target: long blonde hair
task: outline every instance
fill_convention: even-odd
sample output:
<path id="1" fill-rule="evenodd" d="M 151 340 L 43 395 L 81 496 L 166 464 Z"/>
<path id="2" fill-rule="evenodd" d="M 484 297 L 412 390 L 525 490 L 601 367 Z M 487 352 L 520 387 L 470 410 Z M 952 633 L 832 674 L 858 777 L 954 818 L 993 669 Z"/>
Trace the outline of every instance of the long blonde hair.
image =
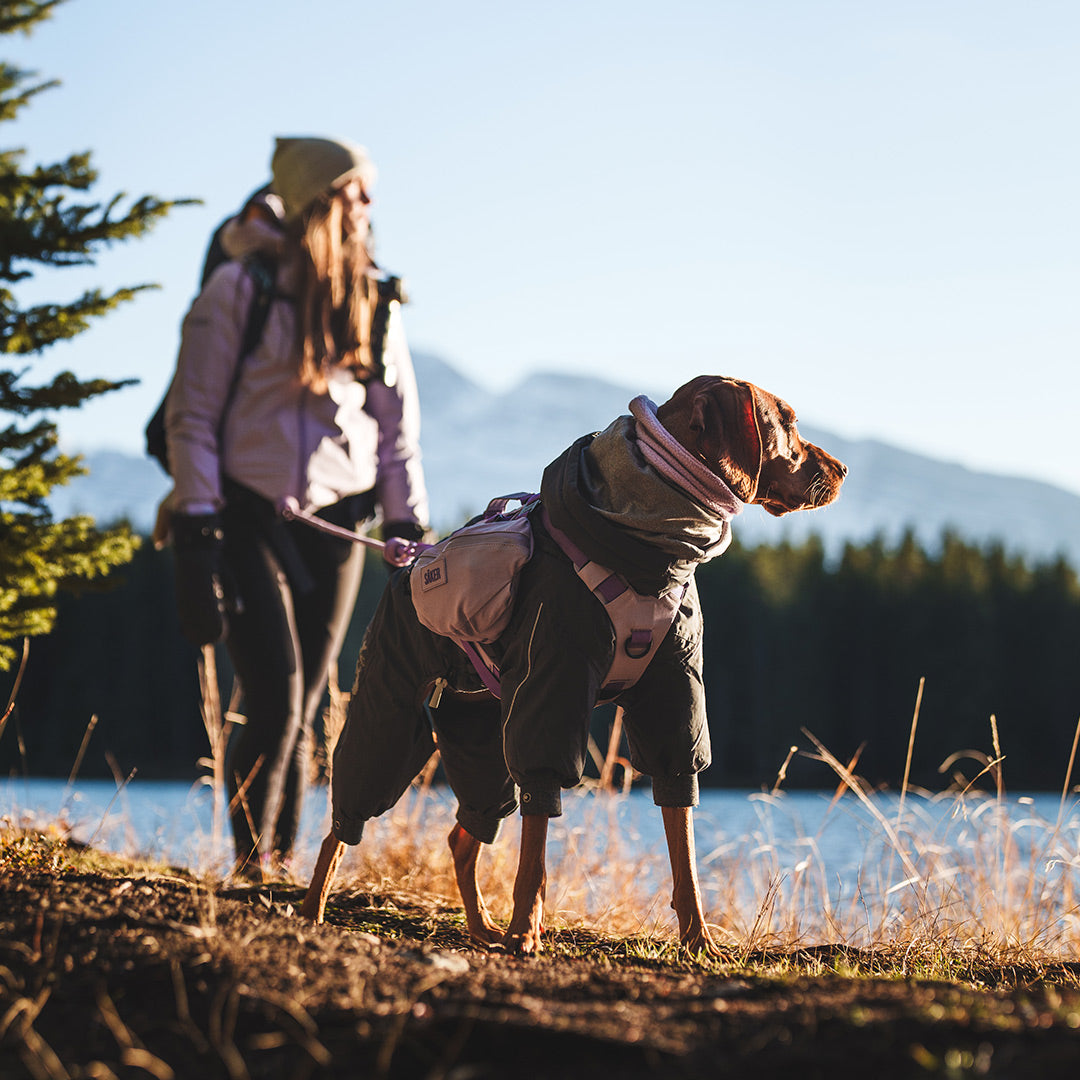
<path id="1" fill-rule="evenodd" d="M 317 392 L 326 392 L 328 374 L 335 368 L 352 368 L 361 380 L 376 371 L 371 344 L 371 325 L 377 298 L 377 284 L 372 273 L 375 266 L 364 238 L 343 236 L 343 202 L 335 193 L 317 201 L 305 215 L 300 236 L 301 257 L 297 296 L 297 329 L 301 354 L 299 375 L 303 383 Z"/>

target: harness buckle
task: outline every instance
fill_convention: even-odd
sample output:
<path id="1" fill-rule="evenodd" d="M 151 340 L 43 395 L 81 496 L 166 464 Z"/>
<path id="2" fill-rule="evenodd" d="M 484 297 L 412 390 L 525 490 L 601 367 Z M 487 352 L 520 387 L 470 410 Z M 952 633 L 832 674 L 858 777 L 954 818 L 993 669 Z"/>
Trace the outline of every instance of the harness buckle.
<path id="1" fill-rule="evenodd" d="M 626 655 L 633 659 L 639 659 L 648 654 L 652 644 L 652 628 L 632 629 L 623 646 Z"/>

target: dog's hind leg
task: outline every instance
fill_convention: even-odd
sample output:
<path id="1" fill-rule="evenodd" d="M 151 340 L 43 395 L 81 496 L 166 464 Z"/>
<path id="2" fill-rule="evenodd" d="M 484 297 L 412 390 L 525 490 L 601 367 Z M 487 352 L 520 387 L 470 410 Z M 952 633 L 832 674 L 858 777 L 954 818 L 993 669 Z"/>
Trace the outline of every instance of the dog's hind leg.
<path id="1" fill-rule="evenodd" d="M 338 867 L 344 853 L 345 844 L 337 840 L 331 831 L 322 843 L 310 885 L 301 908 L 301 915 L 317 924 L 323 923 L 328 896 Z"/>
<path id="2" fill-rule="evenodd" d="M 689 807 L 661 807 L 673 879 L 672 907 L 676 914 L 679 925 L 680 943 L 692 952 L 703 951 L 712 956 L 720 956 L 720 951 L 710 935 L 703 913 L 697 876 L 692 811 Z"/>
<path id="3" fill-rule="evenodd" d="M 477 862 L 482 843 L 466 831 L 460 823 L 456 823 L 448 837 L 448 842 L 453 859 L 455 874 L 465 913 L 470 937 L 479 944 L 492 945 L 502 941 L 503 931 L 494 923 L 486 906 L 478 884 Z"/>
<path id="4" fill-rule="evenodd" d="M 538 954 L 541 950 L 542 917 L 546 886 L 546 867 L 545 863 L 548 816 L 531 814 L 521 816 L 521 842 L 518 866 L 513 893 L 513 912 L 510 924 L 503 938 L 503 946 L 509 952 L 517 954 Z"/>

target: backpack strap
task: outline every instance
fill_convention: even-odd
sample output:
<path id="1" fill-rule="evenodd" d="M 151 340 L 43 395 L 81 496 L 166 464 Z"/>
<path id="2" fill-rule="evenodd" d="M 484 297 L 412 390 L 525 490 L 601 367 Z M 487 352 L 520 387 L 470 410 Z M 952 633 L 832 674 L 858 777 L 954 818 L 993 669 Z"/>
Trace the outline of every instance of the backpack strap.
<path id="1" fill-rule="evenodd" d="M 395 365 L 387 360 L 387 346 L 390 316 L 395 305 L 400 305 L 409 302 L 401 277 L 385 274 L 376 279 L 377 300 L 372 316 L 370 336 L 371 357 L 378 380 L 390 387 L 396 386 L 398 376 Z"/>
<path id="2" fill-rule="evenodd" d="M 571 561 L 579 577 L 604 605 L 616 635 L 615 653 L 601 690 L 600 701 L 608 701 L 636 683 L 648 666 L 673 622 L 688 588 L 688 584 L 678 585 L 659 597 L 644 596 L 634 591 L 622 576 L 592 560 L 563 532 L 552 524 L 546 508 L 541 508 L 544 527 Z"/>
<path id="3" fill-rule="evenodd" d="M 218 431 L 219 443 L 227 414 L 240 380 L 245 359 L 257 347 L 265 328 L 271 304 L 276 295 L 276 264 L 265 256 L 253 255 L 242 261 L 256 288 L 245 321 L 240 347 L 226 396 Z M 147 453 L 158 461 L 167 473 L 171 474 L 165 431 L 165 418 L 170 385 L 146 426 L 145 435 Z"/>
<path id="4" fill-rule="evenodd" d="M 241 365 L 246 358 L 258 345 L 262 337 L 268 318 L 270 307 L 276 296 L 276 263 L 264 256 L 253 255 L 243 260 L 243 265 L 256 287 L 248 312 L 238 358 L 238 362 L 230 389 L 230 399 L 238 382 Z"/>
<path id="5" fill-rule="evenodd" d="M 222 410 L 218 433 L 218 441 L 220 446 L 227 416 L 240 382 L 245 361 L 258 345 L 264 332 L 272 302 L 276 295 L 276 263 L 264 256 L 252 255 L 242 260 L 242 265 L 254 283 L 255 289 L 248 311 L 237 359 Z"/>

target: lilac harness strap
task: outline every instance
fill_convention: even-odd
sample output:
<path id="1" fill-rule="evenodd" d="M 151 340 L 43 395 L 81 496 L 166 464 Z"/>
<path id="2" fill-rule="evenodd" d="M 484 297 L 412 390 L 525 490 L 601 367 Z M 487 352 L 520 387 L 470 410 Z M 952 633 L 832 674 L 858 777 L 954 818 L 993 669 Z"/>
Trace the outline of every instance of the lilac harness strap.
<path id="1" fill-rule="evenodd" d="M 455 639 L 458 645 L 468 658 L 487 689 L 497 699 L 501 697 L 501 689 L 499 668 L 480 645 L 476 643 Z"/>
<path id="2" fill-rule="evenodd" d="M 689 585 L 676 586 L 660 597 L 643 596 L 635 592 L 621 576 L 589 558 L 568 536 L 552 524 L 546 509 L 542 507 L 541 514 L 545 528 L 571 561 L 579 577 L 604 605 L 616 634 L 615 654 L 600 693 L 600 701 L 608 701 L 636 683 L 647 667 L 675 618 Z"/>
<path id="3" fill-rule="evenodd" d="M 635 592 L 621 576 L 590 559 L 560 530 L 553 525 L 545 509 L 541 505 L 541 515 L 545 528 L 570 560 L 578 576 L 603 604 L 611 622 L 616 636 L 616 648 L 611 667 L 604 680 L 598 701 L 609 701 L 635 683 L 644 672 L 675 618 L 689 585 L 676 586 L 661 597 L 643 596 Z M 500 672 L 497 664 L 480 644 L 455 638 L 456 643 L 466 655 L 486 688 L 498 699 L 501 695 Z M 539 496 L 521 493 L 491 502 L 484 517 L 506 516 L 506 503 L 510 500 L 521 500 L 522 508 L 510 512 L 510 516 L 528 512 L 536 503 Z"/>

